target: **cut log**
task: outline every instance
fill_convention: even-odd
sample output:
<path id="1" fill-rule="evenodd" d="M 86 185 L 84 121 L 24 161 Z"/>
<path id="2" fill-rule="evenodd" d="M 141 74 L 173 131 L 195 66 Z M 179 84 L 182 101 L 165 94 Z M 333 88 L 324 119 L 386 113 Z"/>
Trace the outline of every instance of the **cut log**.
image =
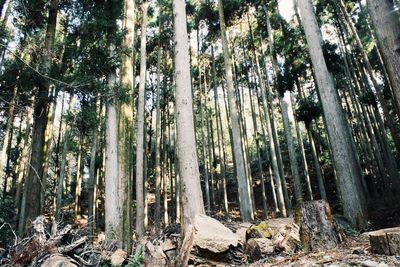
<path id="1" fill-rule="evenodd" d="M 395 228 L 391 228 L 383 229 L 369 233 L 370 243 L 371 247 L 371 251 L 374 253 L 388 255 L 400 255 L 400 226 Z"/>
<path id="2" fill-rule="evenodd" d="M 342 240 L 337 227 L 335 223 L 328 203 L 322 200 L 315 201 L 309 201 L 301 204 L 296 213 L 296 219 L 300 226 L 300 239 L 305 250 L 310 251 L 320 251 L 336 247 Z"/>

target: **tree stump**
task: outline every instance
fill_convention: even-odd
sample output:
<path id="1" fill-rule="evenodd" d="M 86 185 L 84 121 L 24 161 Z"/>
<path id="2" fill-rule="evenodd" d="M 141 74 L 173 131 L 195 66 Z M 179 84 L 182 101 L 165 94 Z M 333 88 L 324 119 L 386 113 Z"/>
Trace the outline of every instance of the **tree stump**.
<path id="1" fill-rule="evenodd" d="M 383 229 L 369 233 L 371 249 L 373 253 L 389 255 L 400 255 L 400 226 L 395 228 L 391 228 Z"/>
<path id="2" fill-rule="evenodd" d="M 338 229 L 335 223 L 328 203 L 322 200 L 318 200 L 316 201 L 310 201 L 302 203 L 298 209 L 296 214 L 296 218 L 300 226 L 300 239 L 305 250 L 312 251 L 318 251 L 335 248 L 341 241 L 341 237 L 338 231 Z"/>

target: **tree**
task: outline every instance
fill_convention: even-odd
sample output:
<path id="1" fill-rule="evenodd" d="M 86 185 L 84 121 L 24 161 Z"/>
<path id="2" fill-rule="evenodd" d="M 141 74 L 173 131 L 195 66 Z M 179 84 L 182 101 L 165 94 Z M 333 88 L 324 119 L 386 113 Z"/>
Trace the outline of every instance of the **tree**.
<path id="1" fill-rule="evenodd" d="M 106 224 L 105 233 L 107 242 L 119 241 L 119 246 L 122 246 L 122 206 L 120 206 L 120 194 L 121 188 L 118 166 L 118 149 L 118 121 L 116 103 L 116 97 L 110 97 L 107 102 L 106 117 L 106 134 L 105 139 L 106 143 L 105 148 L 105 226 Z M 116 76 L 115 72 L 111 72 L 108 77 L 108 84 L 111 90 L 115 90 L 116 82 Z"/>
<path id="2" fill-rule="evenodd" d="M 222 0 L 218 0 L 218 6 L 222 43 L 223 47 L 224 61 L 226 85 L 228 96 L 230 112 L 229 112 L 232 130 L 233 147 L 238 185 L 240 208 L 241 217 L 243 221 L 249 221 L 253 219 L 253 211 L 250 192 L 250 186 L 246 174 L 246 169 L 243 151 L 242 148 L 242 143 L 241 132 L 239 122 L 239 113 L 236 100 L 236 95 L 234 86 L 232 65 L 231 56 L 228 45 L 227 32 L 224 14 L 224 8 Z"/>
<path id="3" fill-rule="evenodd" d="M 29 221 L 31 221 L 41 214 L 42 208 L 40 204 L 41 196 L 41 188 L 43 172 L 43 163 L 45 144 L 45 133 L 47 120 L 48 104 L 48 99 L 50 83 L 46 78 L 42 78 L 38 84 L 34 112 L 34 118 L 32 138 L 36 142 L 32 142 L 31 155 L 28 174 L 26 178 L 24 193 L 26 196 L 21 204 L 21 220 L 25 228 Z M 40 71 L 46 74 L 50 73 L 52 53 L 56 29 L 58 10 L 58 0 L 51 0 L 49 7 L 43 55 Z"/>
<path id="4" fill-rule="evenodd" d="M 188 40 L 185 4 L 184 0 L 173 0 L 174 26 L 174 38 L 175 44 L 174 48 L 175 64 L 176 97 L 175 101 L 176 109 L 176 131 L 178 166 L 178 170 L 180 178 L 181 194 L 181 199 L 183 211 L 183 216 L 182 221 L 184 234 L 192 231 L 193 221 L 196 215 L 205 213 L 200 183 L 200 175 L 197 157 L 193 116 L 191 84 Z M 186 236 L 184 238 L 191 238 Z"/>
<path id="5" fill-rule="evenodd" d="M 118 99 L 118 163 L 120 184 L 119 193 L 119 204 L 122 209 L 122 236 L 123 247 L 129 251 L 131 244 L 132 220 L 132 194 L 131 190 L 132 186 L 133 166 L 132 167 L 133 157 L 133 152 L 134 104 L 133 96 L 134 94 L 134 74 L 133 67 L 134 63 L 133 56 L 133 48 L 135 33 L 135 1 L 126 0 L 124 3 L 124 13 L 123 28 L 126 32 L 124 36 L 122 45 L 125 50 L 121 57 L 121 74 L 120 78 L 121 84 L 120 93 L 125 94 L 126 98 Z"/>
<path id="6" fill-rule="evenodd" d="M 328 71 L 321 46 L 322 40 L 322 36 L 314 12 L 313 7 L 310 0 L 298 0 L 298 5 L 302 21 L 302 25 L 304 29 L 315 74 L 325 119 L 329 138 L 331 145 L 338 183 L 343 209 L 344 216 L 354 225 L 360 227 L 365 226 L 367 213 L 365 199 L 361 184 L 362 179 L 355 152 L 353 149 L 352 140 L 339 98 L 331 75 Z"/>
<path id="7" fill-rule="evenodd" d="M 379 1 L 375 0 L 367 0 L 368 9 L 374 28 L 380 51 L 382 54 L 383 58 L 388 74 L 391 85 L 394 91 L 395 99 L 398 109 L 400 106 L 400 72 L 399 74 L 400 66 L 400 22 L 397 13 L 394 8 L 393 1 L 389 0 L 383 0 Z"/>
<path id="8" fill-rule="evenodd" d="M 147 0 L 142 1 L 142 21 L 141 36 L 140 71 L 140 79 L 138 99 L 137 126 L 137 137 L 136 160 L 136 229 L 136 233 L 141 237 L 144 233 L 144 196 L 143 192 L 144 180 L 143 176 L 144 172 L 143 167 L 144 145 L 144 134 L 145 112 L 145 103 L 146 67 L 146 45 L 147 23 L 147 14 L 148 4 Z"/>

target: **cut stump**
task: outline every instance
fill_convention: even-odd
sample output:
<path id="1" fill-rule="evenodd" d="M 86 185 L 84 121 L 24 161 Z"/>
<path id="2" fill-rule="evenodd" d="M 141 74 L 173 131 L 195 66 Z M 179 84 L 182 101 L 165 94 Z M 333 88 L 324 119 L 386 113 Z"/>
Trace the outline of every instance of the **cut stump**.
<path id="1" fill-rule="evenodd" d="M 371 247 L 371 251 L 374 253 L 388 255 L 400 255 L 400 227 L 391 228 L 383 229 L 369 233 L 370 243 Z"/>
<path id="2" fill-rule="evenodd" d="M 328 203 L 322 200 L 315 201 L 310 201 L 302 203 L 298 209 L 296 214 L 300 227 L 300 239 L 305 250 L 312 251 L 318 251 L 335 248 L 341 241 L 341 237 L 338 231 L 338 229 L 335 223 Z"/>

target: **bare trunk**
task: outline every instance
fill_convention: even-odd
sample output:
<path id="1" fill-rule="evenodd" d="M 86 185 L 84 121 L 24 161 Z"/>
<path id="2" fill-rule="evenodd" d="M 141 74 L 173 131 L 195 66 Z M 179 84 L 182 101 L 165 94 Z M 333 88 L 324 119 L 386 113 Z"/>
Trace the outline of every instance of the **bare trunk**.
<path id="1" fill-rule="evenodd" d="M 393 1 L 387 0 L 366 0 L 368 8 L 375 31 L 378 43 L 389 78 L 392 87 L 395 95 L 395 100 L 397 103 L 397 107 L 400 107 L 400 76 L 399 72 L 400 68 L 400 24 L 397 13 L 394 9 Z"/>
<path id="2" fill-rule="evenodd" d="M 131 247 L 132 225 L 132 192 L 133 160 L 134 120 L 133 116 L 134 112 L 134 101 L 133 97 L 134 93 L 134 52 L 131 50 L 134 48 L 135 26 L 135 1 L 124 0 L 124 13 L 123 28 L 126 32 L 123 41 L 124 48 L 130 49 L 128 54 L 123 54 L 121 58 L 121 72 L 120 79 L 121 85 L 128 90 L 129 96 L 127 99 L 118 101 L 117 110 L 118 122 L 118 133 L 117 137 L 118 141 L 118 177 L 120 187 L 118 188 L 119 206 L 122 212 L 121 225 L 121 235 L 122 247 L 129 252 Z"/>
<path id="3" fill-rule="evenodd" d="M 123 208 L 120 204 L 120 187 L 121 187 L 119 175 L 118 162 L 118 122 L 117 113 L 116 101 L 115 97 L 108 99 L 106 113 L 106 126 L 105 149 L 105 227 L 106 240 L 109 242 L 117 241 L 119 246 L 122 246 L 121 242 L 122 238 L 122 217 Z M 108 75 L 108 83 L 110 90 L 115 90 L 116 80 L 116 74 L 113 72 Z"/>
<path id="4" fill-rule="evenodd" d="M 40 203 L 42 187 L 41 181 L 43 173 L 43 163 L 45 143 L 45 132 L 47 119 L 48 101 L 49 90 L 50 84 L 48 80 L 44 79 L 39 82 L 34 112 L 34 118 L 32 138 L 31 156 L 29 167 L 29 171 L 27 176 L 24 190 L 29 193 L 23 201 L 21 208 L 21 221 L 23 222 L 20 226 L 23 232 L 27 225 L 38 216 L 40 215 L 42 209 L 41 208 Z M 47 74 L 50 72 L 53 45 L 56 29 L 58 9 L 58 1 L 52 0 L 49 6 L 49 16 L 48 16 L 45 42 L 44 46 L 45 50 L 43 58 L 41 63 L 42 67 L 41 71 Z"/>
<path id="5" fill-rule="evenodd" d="M 147 23 L 147 16 L 148 2 L 143 0 L 142 7 L 142 19 L 141 36 L 140 79 L 138 98 L 137 126 L 137 136 L 136 141 L 137 145 L 136 152 L 136 197 L 136 233 L 141 237 L 144 233 L 144 197 L 143 190 L 144 184 L 143 173 L 144 139 L 144 133 L 145 111 L 145 104 L 146 68 L 146 47 Z"/>
<path id="6" fill-rule="evenodd" d="M 176 93 L 175 97 L 176 105 L 177 143 L 176 150 L 179 163 L 178 168 L 181 184 L 183 215 L 182 225 L 184 234 L 190 234 L 192 230 L 191 228 L 196 215 L 205 213 L 200 182 L 200 176 L 197 158 L 195 136 L 194 130 L 192 97 L 190 71 L 188 37 L 186 19 L 185 0 L 173 0 L 174 26 L 174 38 L 175 44 L 174 48 L 175 64 Z"/>
<path id="7" fill-rule="evenodd" d="M 342 108 L 340 104 L 338 94 L 335 88 L 331 75 L 328 71 L 321 47 L 322 37 L 314 13 L 313 7 L 310 0 L 298 0 L 298 5 L 302 19 L 302 23 L 306 36 L 312 62 L 314 70 L 316 74 L 316 79 L 324 113 L 325 120 L 332 151 L 343 209 L 345 217 L 354 225 L 360 227 L 365 226 L 367 214 L 366 207 L 365 198 L 362 190 L 360 169 L 358 165 L 357 158 L 353 149 L 352 140 L 347 123 L 344 116 Z"/>
<path id="8" fill-rule="evenodd" d="M 236 175 L 237 175 L 239 196 L 241 217 L 243 221 L 249 221 L 253 219 L 253 213 L 250 190 L 250 186 L 246 177 L 245 163 L 242 148 L 242 143 L 240 131 L 238 107 L 237 106 L 233 78 L 231 55 L 228 46 L 228 42 L 226 34 L 227 29 L 225 25 L 224 10 L 222 0 L 218 0 L 218 6 L 221 30 L 221 35 L 223 47 L 224 55 L 225 76 L 227 85 L 227 90 L 230 110 L 230 114 L 232 129 L 233 143 L 233 147 L 235 159 Z"/>

